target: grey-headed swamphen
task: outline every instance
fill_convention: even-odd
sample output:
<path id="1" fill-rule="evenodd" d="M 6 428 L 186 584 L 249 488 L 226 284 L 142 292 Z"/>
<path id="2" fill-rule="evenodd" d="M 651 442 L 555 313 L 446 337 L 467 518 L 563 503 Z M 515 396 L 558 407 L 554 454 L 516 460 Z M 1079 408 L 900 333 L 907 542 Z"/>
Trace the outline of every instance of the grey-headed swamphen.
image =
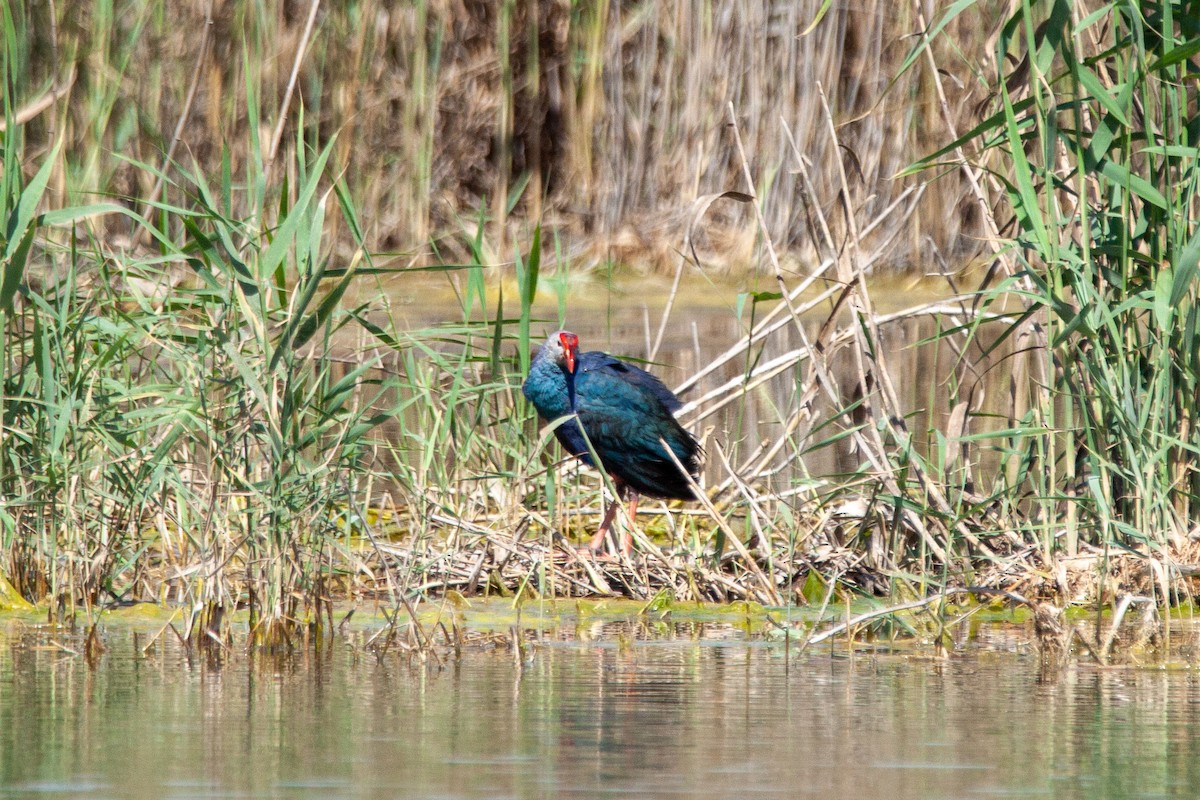
<path id="1" fill-rule="evenodd" d="M 696 499 L 687 478 L 663 448 L 664 441 L 686 472 L 694 478 L 698 474 L 700 447 L 695 438 L 679 424 L 673 413 L 681 407 L 680 401 L 662 382 L 644 370 L 598 351 L 579 353 L 577 335 L 565 330 L 553 333 L 531 363 L 530 372 L 522 387 L 525 395 L 547 422 L 573 414 L 576 418 L 563 422 L 554 432 L 564 448 L 586 464 L 595 466 L 586 442 L 590 441 L 602 467 L 628 505 L 630 517 L 635 517 L 639 494 L 669 499 Z M 606 509 L 599 529 L 588 545 L 593 552 L 601 550 L 617 509 L 615 499 Z M 629 555 L 632 549 L 632 533 L 627 529 L 622 540 L 622 553 Z"/>

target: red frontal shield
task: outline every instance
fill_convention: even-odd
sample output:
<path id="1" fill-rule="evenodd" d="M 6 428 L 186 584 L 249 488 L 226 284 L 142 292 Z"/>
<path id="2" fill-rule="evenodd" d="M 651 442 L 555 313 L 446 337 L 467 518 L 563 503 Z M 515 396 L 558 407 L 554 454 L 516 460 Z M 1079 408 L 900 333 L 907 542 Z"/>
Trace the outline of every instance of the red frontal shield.
<path id="1" fill-rule="evenodd" d="M 576 368 L 576 361 L 578 353 L 578 335 L 568 332 L 561 332 L 559 336 L 561 345 L 562 345 L 568 371 L 573 374 Z"/>

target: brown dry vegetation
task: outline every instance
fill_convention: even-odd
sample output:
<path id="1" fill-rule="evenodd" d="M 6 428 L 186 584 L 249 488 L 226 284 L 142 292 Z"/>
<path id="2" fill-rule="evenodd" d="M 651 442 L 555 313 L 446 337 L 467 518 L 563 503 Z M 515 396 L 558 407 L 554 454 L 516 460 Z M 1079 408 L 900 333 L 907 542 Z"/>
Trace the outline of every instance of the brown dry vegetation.
<path id="1" fill-rule="evenodd" d="M 553 227 L 587 264 L 608 258 L 642 268 L 672 267 L 697 197 L 744 186 L 728 123 L 727 104 L 735 108 L 772 239 L 800 262 L 814 259 L 813 209 L 841 227 L 839 160 L 845 159 L 852 206 L 870 220 L 904 195 L 902 205 L 858 245 L 889 248 L 880 266 L 927 272 L 958 268 L 978 250 L 981 211 L 952 172 L 933 192 L 909 194 L 924 178 L 891 179 L 900 169 L 977 122 L 977 106 L 991 90 L 978 71 L 993 50 L 989 38 L 1006 7 L 987 3 L 958 17 L 933 45 L 948 104 L 943 111 L 926 60 L 893 79 L 926 22 L 915 6 L 874 0 L 831 7 L 818 24 L 819 0 L 734 4 L 689 0 L 644 3 L 484 2 L 440 0 L 412 3 L 368 2 L 322 4 L 296 83 L 305 114 L 286 114 L 282 148 L 295 147 L 294 125 L 302 118 L 309 143 L 319 146 L 337 134 L 336 162 L 365 222 L 368 249 L 425 255 L 430 238 L 439 240 L 442 258 L 460 256 L 451 240 L 485 208 L 491 219 L 489 240 L 499 261 L 534 219 Z M 247 86 L 265 109 L 279 109 L 306 26 L 310 4 L 296 0 L 259 6 L 226 0 L 147 3 L 119 0 L 110 13 L 91 2 L 59 3 L 57 26 L 49 24 L 53 3 L 22 3 L 31 49 L 27 76 L 14 103 L 20 109 L 58 90 L 62 96 L 26 127 L 30 144 L 67 135 L 56 203 L 70 202 L 60 192 L 113 194 L 132 200 L 150 196 L 155 176 L 126 158 L 159 167 L 181 116 L 186 116 L 174 160 L 204 175 L 220 175 L 224 153 L 236 177 L 249 157 Z M 708 214 L 699 248 L 709 266 L 743 268 L 755 262 L 756 226 L 744 207 L 718 203 Z M 257 134 L 267 150 L 279 113 L 264 112 Z M 837 142 L 823 129 L 822 90 L 839 128 Z M 795 156 L 808 160 L 812 185 L 806 189 Z M 187 206 L 181 191 L 167 187 L 166 201 Z"/>
<path id="2" fill-rule="evenodd" d="M 827 603 L 839 591 L 888 594 L 903 609 L 979 592 L 1039 606 L 1051 639 L 1067 604 L 1168 605 L 1195 595 L 1200 477 L 1196 465 L 1200 172 L 1195 91 L 1196 0 L 1147 9 L 1113 5 L 1091 14 L 1063 0 L 1043 6 L 952 5 L 926 40 L 921 14 L 880 4 L 837 9 L 790 5 L 448 3 L 255 6 L 247 3 L 21 5 L 5 22 L 6 125 L 3 180 L 8 223 L 0 292 L 4 390 L 0 395 L 0 520 L 9 577 L 21 594 L 59 607 L 150 597 L 176 601 L 211 631 L 231 609 L 249 607 L 259 642 L 330 608 L 331 597 L 392 598 L 397 613 L 416 596 L 446 591 L 669 594 L 677 598 Z M 529 364 L 539 277 L 558 293 L 562 318 L 577 268 L 610 260 L 649 270 L 671 265 L 694 234 L 703 267 L 744 271 L 769 263 L 771 290 L 738 295 L 738 340 L 681 384 L 684 423 L 702 435 L 710 458 L 700 509 L 662 514 L 645 529 L 637 565 L 557 556 L 562 534 L 577 535 L 603 490 L 560 466 L 516 388 Z M 380 291 L 358 305 L 341 302 L 350 282 L 384 273 L 369 253 L 404 252 L 408 263 L 451 262 L 462 318 L 422 332 L 400 322 Z M 914 305 L 910 282 L 863 277 L 896 268 L 953 273 L 986 244 L 988 270 L 981 288 Z M 893 325 L 929 318 L 932 363 L 897 358 Z M 653 346 L 647 309 L 645 357 L 654 362 L 673 307 L 667 302 Z M 118 197 L 152 221 L 94 205 L 96 194 Z M 846 447 L 838 467 L 816 472 L 817 450 Z M 773 382 L 762 420 L 745 410 Z M 728 403 L 740 421 L 728 428 L 714 421 Z M 898 390 L 902 375 L 921 384 L 915 396 Z M 39 280 L 46 262 L 62 268 L 56 280 Z M 157 207 L 158 164 L 170 180 Z M 487 283 L 507 263 L 511 281 Z M 904 300 L 886 314 L 882 294 Z"/>

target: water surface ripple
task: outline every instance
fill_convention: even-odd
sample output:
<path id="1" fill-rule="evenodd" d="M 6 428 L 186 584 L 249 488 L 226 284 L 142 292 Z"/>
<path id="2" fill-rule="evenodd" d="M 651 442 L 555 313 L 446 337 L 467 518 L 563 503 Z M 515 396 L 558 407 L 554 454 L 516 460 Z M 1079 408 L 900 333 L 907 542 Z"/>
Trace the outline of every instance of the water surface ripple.
<path id="1" fill-rule="evenodd" d="M 0 630 L 0 797 L 245 798 L 700 798 L 1123 798 L 1196 797 L 1200 791 L 1200 685 L 1187 671 L 1068 669 L 1056 682 L 1040 682 L 1031 656 L 989 653 L 942 661 L 899 655 L 819 653 L 789 660 L 782 649 L 753 642 L 674 641 L 614 646 L 612 641 L 533 647 L 522 669 L 508 651 L 470 652 L 441 668 L 410 665 L 392 653 L 381 658 L 345 642 L 324 653 L 282 659 L 231 657 L 219 665 L 163 642 L 143 656 L 144 639 L 115 635 L 97 667 L 34 634 Z"/>

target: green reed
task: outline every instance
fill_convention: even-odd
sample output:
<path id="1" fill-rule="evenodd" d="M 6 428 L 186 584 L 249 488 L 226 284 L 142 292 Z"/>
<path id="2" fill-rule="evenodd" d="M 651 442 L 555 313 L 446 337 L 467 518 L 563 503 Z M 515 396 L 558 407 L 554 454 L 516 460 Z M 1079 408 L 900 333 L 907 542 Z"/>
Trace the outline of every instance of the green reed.
<path id="1" fill-rule="evenodd" d="M 326 239 L 330 212 L 361 244 L 362 226 L 330 166 L 334 144 L 310 149 L 301 112 L 296 143 L 273 166 L 281 180 L 271 182 L 254 125 L 240 175 L 227 166 L 214 186 L 203 173 L 175 165 L 169 193 L 185 202 L 154 202 L 148 219 L 112 202 L 34 214 L 61 162 L 57 148 L 43 155 L 34 176 L 25 182 L 20 167 L 28 151 L 19 126 L 10 126 L 3 141 L 5 170 L 0 213 L 6 221 L 0 287 L 0 334 L 4 340 L 0 485 L 5 571 L 28 599 L 49 601 L 50 613 L 150 598 L 182 602 L 189 615 L 188 631 L 221 633 L 224 615 L 248 607 L 255 642 L 283 643 L 305 623 L 318 625 L 338 577 L 334 556 L 357 526 L 354 497 L 362 491 L 371 430 L 390 417 L 387 388 L 377 372 L 380 356 L 353 351 L 357 344 L 378 338 L 365 321 L 369 308 L 345 303 L 346 290 L 359 275 L 378 273 L 362 246 L 343 257 L 332 257 Z M 92 219 L 116 215 L 129 221 L 134 238 L 144 235 L 151 248 L 115 253 L 88 232 Z M 129 159 L 129 167 L 154 176 L 156 167 Z M 251 90 L 247 118 L 262 117 Z M 6 35 L 13 39 L 13 19 L 6 17 Z"/>
<path id="2" fill-rule="evenodd" d="M 1197 331 L 1197 264 L 1200 259 L 1200 149 L 1197 144 L 1200 121 L 1191 77 L 1198 38 L 1196 2 L 1183 1 L 1143 4 L 1112 4 L 1083 14 L 1067 1 L 1020 7 L 1003 25 L 997 44 L 990 113 L 979 125 L 920 165 L 951 161 L 958 148 L 970 148 L 969 166 L 980 165 L 1008 204 L 997 220 L 1013 237 L 995 263 L 1009 273 L 980 299 L 995 309 L 1018 300 L 1018 316 L 1003 335 L 1034 355 L 1030 374 L 1037 388 L 1026 410 L 1014 409 L 1015 430 L 1007 437 L 1008 467 L 999 495 L 1012 511 L 1023 510 L 1024 526 L 1045 552 L 1075 552 L 1080 542 L 1129 549 L 1154 557 L 1185 545 L 1200 496 L 1200 472 L 1196 471 L 1200 336 Z"/>
<path id="3" fill-rule="evenodd" d="M 171 121 L 154 108 L 135 113 L 122 95 L 140 37 L 162 34 L 168 21 L 151 5 L 118 24 L 111 5 L 98 4 L 86 37 L 64 39 L 64 64 L 85 41 L 109 82 L 75 98 L 58 131 L 93 130 L 90 149 L 29 140 L 55 127 L 15 123 L 14 93 L 4 93 L 0 341 L 0 573 L 54 615 L 147 598 L 179 603 L 191 634 L 222 636 L 231 612 L 247 608 L 255 642 L 286 645 L 300 632 L 328 633 L 333 597 L 390 597 L 397 607 L 437 585 L 445 563 L 497 534 L 570 532 L 566 510 L 595 505 L 601 482 L 575 479 L 521 397 L 518 385 L 544 330 L 563 324 L 572 265 L 557 233 L 532 221 L 514 243 L 502 223 L 520 207 L 542 203 L 538 181 L 509 169 L 472 224 L 451 215 L 461 234 L 436 236 L 434 259 L 461 302 L 461 316 L 425 330 L 403 330 L 381 288 L 394 271 L 377 263 L 368 244 L 393 225 L 418 238 L 428 235 L 441 31 L 426 28 L 433 9 L 418 5 L 413 22 L 425 35 L 402 54 L 413 92 L 401 105 L 402 155 L 357 172 L 369 134 L 355 127 L 383 112 L 284 103 L 270 41 L 282 24 L 263 7 L 238 7 L 245 34 L 206 99 L 215 136 L 164 162 Z M 848 569 L 875 570 L 897 595 L 960 579 L 1007 556 L 1014 540 L 1048 555 L 1093 545 L 1150 550 L 1185 542 L 1200 490 L 1196 467 L 1197 110 L 1187 82 L 1196 39 L 1194 2 L 1102 8 L 1076 19 L 1062 2 L 1020 9 L 1000 27 L 993 75 L 981 72 L 980 84 L 998 87 L 980 124 L 914 168 L 976 169 L 997 213 L 995 275 L 961 322 L 943 321 L 928 346 L 967 339 L 955 356 L 939 355 L 923 402 L 951 394 L 951 423 L 908 432 L 913 413 L 879 394 L 887 362 L 872 314 L 857 310 L 847 327 L 833 299 L 860 279 L 831 273 L 830 319 L 814 349 L 778 373 L 793 393 L 765 401 L 764 418 L 786 433 L 760 451 L 744 405 L 755 369 L 768 358 L 766 340 L 745 347 L 742 392 L 731 423 L 707 444 L 714 517 L 689 517 L 669 532 L 691 596 L 724 596 L 735 573 L 751 598 L 831 597 Z M 572 37 L 584 60 L 567 72 L 580 105 L 571 125 L 592 126 L 602 113 L 601 56 L 612 11 L 572 7 Z M 28 81 L 32 62 L 24 6 L 4 7 L 4 86 Z M 505 58 L 498 139 L 511 138 L 533 61 Z M 376 41 L 352 16 L 331 15 L 326 22 L 359 47 L 353 86 L 367 85 Z M 803 457 L 851 441 L 856 458 L 840 476 L 805 475 Z M 977 374 L 1011 369 L 1011 406 L 976 403 Z M 508 2 L 495 35 L 504 53 L 539 30 Z M 797 175 L 769 161 L 754 181 L 763 196 L 792 187 Z M 828 357 L 859 384 L 843 397 L 811 365 Z M 643 155 L 597 153 L 590 135 L 570 142 L 579 165 Z M 557 294 L 557 325 L 537 318 L 539 286 Z M 748 328 L 758 326 L 780 294 L 755 292 Z M 967 6 L 958 3 L 931 29 L 946 36 Z M 304 96 L 337 105 L 314 73 Z M 336 62 L 329 38 L 316 37 L 313 53 Z M 670 151 L 667 125 L 646 153 Z M 546 576 L 530 572 L 520 584 L 540 591 Z M 766 218 L 795 216 L 765 200 Z M 998 454 L 995 474 L 984 472 L 984 452 Z M 283 146 L 268 140 L 282 117 Z M 818 563 L 813 541 L 833 560 Z"/>

